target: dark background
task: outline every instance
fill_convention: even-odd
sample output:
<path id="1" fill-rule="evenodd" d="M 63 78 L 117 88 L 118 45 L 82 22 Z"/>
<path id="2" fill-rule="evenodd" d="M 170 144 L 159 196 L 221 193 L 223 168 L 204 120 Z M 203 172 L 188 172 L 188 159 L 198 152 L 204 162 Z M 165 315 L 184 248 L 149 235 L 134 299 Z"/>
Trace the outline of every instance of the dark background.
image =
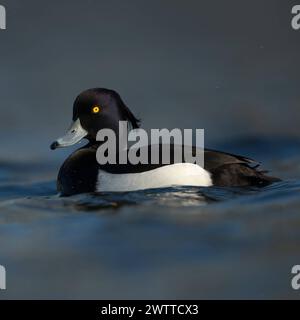
<path id="1" fill-rule="evenodd" d="M 300 104 L 299 75 L 300 31 L 294 31 L 291 27 L 291 8 L 298 1 L 236 1 L 157 0 L 151 1 L 103 1 L 89 0 L 66 1 L 1 0 L 7 11 L 7 31 L 0 31 L 0 131 L 4 145 L 1 158 L 19 157 L 23 160 L 44 157 L 56 157 L 58 153 L 48 153 L 49 143 L 62 134 L 70 123 L 72 104 L 77 94 L 90 87 L 107 87 L 117 90 L 135 114 L 142 119 L 145 128 L 206 128 L 206 145 L 214 146 L 220 141 L 234 140 L 244 137 L 267 137 L 271 139 L 286 136 L 299 137 Z"/>

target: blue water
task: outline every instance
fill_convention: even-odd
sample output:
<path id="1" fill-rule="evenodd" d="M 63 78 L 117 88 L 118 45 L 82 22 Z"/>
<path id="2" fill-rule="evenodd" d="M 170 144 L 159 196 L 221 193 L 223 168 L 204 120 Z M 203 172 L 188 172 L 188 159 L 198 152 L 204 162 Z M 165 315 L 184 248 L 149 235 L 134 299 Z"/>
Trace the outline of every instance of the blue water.
<path id="1" fill-rule="evenodd" d="M 276 175 L 282 177 L 283 181 L 261 189 L 253 188 L 213 188 L 180 187 L 121 193 L 85 194 L 64 198 L 56 195 L 55 178 L 60 162 L 26 163 L 0 163 L 0 227 L 1 263 L 7 267 L 7 292 L 0 292 L 1 298 L 197 298 L 299 298 L 299 293 L 291 288 L 291 266 L 299 264 L 300 228 L 300 153 L 299 142 L 293 140 L 275 143 L 266 140 L 248 139 L 239 142 L 223 145 L 231 151 L 245 151 L 263 162 Z"/>

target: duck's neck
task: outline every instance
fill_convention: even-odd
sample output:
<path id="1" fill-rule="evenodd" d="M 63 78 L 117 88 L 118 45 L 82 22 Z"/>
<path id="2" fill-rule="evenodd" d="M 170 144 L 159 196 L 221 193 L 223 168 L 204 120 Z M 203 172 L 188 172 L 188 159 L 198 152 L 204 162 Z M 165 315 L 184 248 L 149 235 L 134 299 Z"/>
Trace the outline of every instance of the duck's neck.
<path id="1" fill-rule="evenodd" d="M 122 141 L 123 138 L 120 139 L 117 135 L 116 139 L 111 139 L 109 143 L 107 138 L 105 141 L 97 141 L 94 139 L 89 139 L 89 141 L 87 145 L 85 145 L 85 148 L 91 148 L 96 149 L 105 143 L 106 144 L 106 148 L 111 148 L 117 152 L 115 153 L 119 153 L 121 148 L 121 150 L 126 149 L 128 148 L 127 144 L 127 140 Z"/>
<path id="2" fill-rule="evenodd" d="M 90 147 L 97 148 L 101 145 L 105 143 L 107 143 L 109 148 L 110 147 L 114 149 L 118 152 L 119 152 L 121 148 L 122 150 L 126 148 L 127 150 L 127 146 L 128 142 L 127 140 L 128 134 L 127 122 L 122 121 L 124 122 L 119 122 L 118 126 L 110 126 L 109 129 L 115 134 L 107 135 L 107 133 L 103 134 L 103 140 L 105 141 L 99 141 L 93 136 L 94 137 L 89 136 L 89 142 L 88 146 Z M 97 135 L 99 139 L 99 131 Z"/>

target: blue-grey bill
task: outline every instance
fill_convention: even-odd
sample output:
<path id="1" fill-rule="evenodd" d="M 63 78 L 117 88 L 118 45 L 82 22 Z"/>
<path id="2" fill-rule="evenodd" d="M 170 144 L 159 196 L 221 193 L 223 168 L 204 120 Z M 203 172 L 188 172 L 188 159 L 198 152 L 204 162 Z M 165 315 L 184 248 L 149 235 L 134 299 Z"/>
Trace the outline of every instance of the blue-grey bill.
<path id="1" fill-rule="evenodd" d="M 51 144 L 50 148 L 53 150 L 57 148 L 65 147 L 70 146 L 75 144 L 81 140 L 86 136 L 87 136 L 88 133 L 81 125 L 79 117 L 77 120 L 72 123 L 70 127 L 67 131 L 65 135 L 59 138 Z"/>

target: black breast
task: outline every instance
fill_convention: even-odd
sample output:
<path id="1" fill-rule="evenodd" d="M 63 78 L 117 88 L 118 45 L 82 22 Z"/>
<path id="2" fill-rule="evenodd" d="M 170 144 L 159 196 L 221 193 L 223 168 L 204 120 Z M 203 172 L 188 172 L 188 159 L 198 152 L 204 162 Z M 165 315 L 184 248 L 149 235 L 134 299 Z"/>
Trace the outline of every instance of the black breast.
<path id="1" fill-rule="evenodd" d="M 57 188 L 60 193 L 65 196 L 81 193 L 91 192 L 95 192 L 99 165 L 96 160 L 96 150 L 93 148 L 83 148 L 76 151 L 67 158 L 60 169 L 58 176 L 57 183 Z"/>

